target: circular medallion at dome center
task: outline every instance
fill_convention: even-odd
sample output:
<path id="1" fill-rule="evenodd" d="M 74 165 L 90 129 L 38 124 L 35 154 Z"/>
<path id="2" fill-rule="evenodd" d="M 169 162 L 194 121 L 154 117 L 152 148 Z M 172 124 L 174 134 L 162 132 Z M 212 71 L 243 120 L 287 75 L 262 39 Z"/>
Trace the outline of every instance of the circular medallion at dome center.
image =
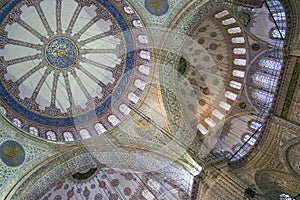
<path id="1" fill-rule="evenodd" d="M 61 37 L 51 40 L 46 46 L 45 51 L 45 55 L 47 60 L 50 64 L 52 66 L 56 68 L 63 69 L 64 69 L 68 68 L 72 66 L 76 63 L 78 55 L 78 52 L 77 47 L 73 41 L 65 37 Z"/>

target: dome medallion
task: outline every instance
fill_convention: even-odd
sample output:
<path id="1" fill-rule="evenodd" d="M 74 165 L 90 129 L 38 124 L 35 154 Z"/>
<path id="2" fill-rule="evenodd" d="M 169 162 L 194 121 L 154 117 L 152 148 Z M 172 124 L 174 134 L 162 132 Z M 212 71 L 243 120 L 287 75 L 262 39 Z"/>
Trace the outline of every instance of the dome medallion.
<path id="1" fill-rule="evenodd" d="M 147 82 L 150 70 L 149 48 L 146 33 L 141 22 L 135 12 L 125 1 L 96 0 L 12 0 L 1 9 L 0 16 L 0 81 L 1 105 L 6 111 L 6 115 L 18 127 L 33 134 L 52 140 L 69 141 L 85 139 L 104 132 L 114 127 L 126 117 L 140 98 Z"/>

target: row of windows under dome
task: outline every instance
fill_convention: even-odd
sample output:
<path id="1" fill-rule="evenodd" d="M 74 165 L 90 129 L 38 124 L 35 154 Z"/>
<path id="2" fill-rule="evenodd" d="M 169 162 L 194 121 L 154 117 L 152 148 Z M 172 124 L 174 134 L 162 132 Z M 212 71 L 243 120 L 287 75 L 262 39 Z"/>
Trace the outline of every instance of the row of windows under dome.
<path id="1" fill-rule="evenodd" d="M 115 126 L 119 124 L 121 120 L 115 115 L 113 114 L 107 117 L 107 119 L 111 126 Z M 97 134 L 101 134 L 107 131 L 107 129 L 104 125 L 100 123 L 96 123 L 94 127 L 95 130 Z M 124 114 L 124 116 L 128 115 L 131 111 L 132 109 L 128 106 L 122 103 L 119 107 L 119 111 Z M 73 134 L 73 133 L 67 131 L 62 134 L 65 142 L 66 140 L 67 142 L 76 140 Z M 81 139 L 87 139 L 91 137 L 93 135 L 86 129 L 81 129 L 79 132 Z M 51 131 L 47 131 L 46 134 L 46 138 L 49 140 L 56 141 L 58 140 L 57 135 L 55 132 Z M 135 93 L 130 93 L 128 96 L 129 100 L 133 101 L 136 104 L 139 99 L 139 97 L 134 94 Z M 21 128 L 22 128 L 22 122 L 17 118 L 13 118 L 12 122 L 16 127 Z M 29 127 L 29 133 L 38 136 L 39 132 L 37 128 L 33 127 Z M 6 112 L 5 108 L 1 106 L 0 108 L 0 112 L 5 116 Z"/>
<path id="2" fill-rule="evenodd" d="M 232 150 L 234 156 L 235 153 L 235 155 L 232 159 L 232 161 L 239 159 L 246 155 L 247 152 L 256 144 L 259 134 L 262 130 L 263 128 L 263 124 L 260 122 L 255 120 L 251 120 L 248 124 L 249 124 L 249 129 L 250 131 L 243 133 L 240 139 L 241 141 L 232 146 Z"/>
<path id="3" fill-rule="evenodd" d="M 233 63 L 241 69 L 236 69 L 232 71 L 232 75 L 238 79 L 233 80 L 229 81 L 229 89 L 225 92 L 224 96 L 226 99 L 226 101 L 219 101 L 219 108 L 214 109 L 212 112 L 212 118 L 208 117 L 204 119 L 204 122 L 197 125 L 197 129 L 204 135 L 208 133 L 209 129 L 216 127 L 219 121 L 223 120 L 225 116 L 225 112 L 229 112 L 232 107 L 231 103 L 235 102 L 237 100 L 239 91 L 243 88 L 243 80 L 245 77 L 245 67 L 247 63 L 246 56 L 247 51 L 245 47 L 245 39 L 242 35 L 242 30 L 235 18 L 233 18 L 228 10 L 223 10 L 215 14 L 215 18 L 221 22 L 221 23 L 227 31 L 230 36 L 231 41 L 233 46 L 234 46 L 233 51 L 234 56 Z"/>

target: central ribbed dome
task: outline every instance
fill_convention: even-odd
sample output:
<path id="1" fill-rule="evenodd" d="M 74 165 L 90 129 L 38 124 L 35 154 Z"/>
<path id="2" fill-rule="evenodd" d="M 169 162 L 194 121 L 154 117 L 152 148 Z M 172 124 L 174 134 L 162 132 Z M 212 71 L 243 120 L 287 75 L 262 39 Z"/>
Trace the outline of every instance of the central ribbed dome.
<path id="1" fill-rule="evenodd" d="M 63 140 L 63 132 L 72 133 L 74 139 L 87 138 L 95 134 L 104 132 L 119 123 L 131 110 L 132 106 L 136 104 L 141 94 L 139 90 L 143 90 L 149 73 L 149 58 L 144 56 L 148 53 L 148 44 L 143 26 L 134 12 L 125 2 L 117 1 L 107 1 L 65 0 L 54 2 L 50 0 L 28 1 L 14 0 L 1 12 L 2 38 L 2 47 L 0 51 L 2 67 L 1 72 L 1 89 L 2 103 L 15 121 L 19 122 L 20 126 L 30 132 L 30 127 L 41 136 L 56 140 Z M 77 135 L 78 129 L 86 134 Z M 51 133 L 54 137 L 47 137 L 47 132 Z M 140 36 L 144 40 L 139 40 Z"/>

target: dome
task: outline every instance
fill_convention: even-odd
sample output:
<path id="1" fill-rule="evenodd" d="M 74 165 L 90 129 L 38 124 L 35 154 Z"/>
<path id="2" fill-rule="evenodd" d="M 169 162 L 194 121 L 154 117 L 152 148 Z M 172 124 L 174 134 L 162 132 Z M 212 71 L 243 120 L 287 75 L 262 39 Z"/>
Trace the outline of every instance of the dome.
<path id="1" fill-rule="evenodd" d="M 63 0 L 56 4 L 49 0 L 44 1 L 36 0 L 25 1 L 15 0 L 1 12 L 0 21 L 2 27 L 0 56 L 1 68 L 0 76 L 1 106 L 5 109 L 7 117 L 21 129 L 51 140 L 68 141 L 86 139 L 104 132 L 112 128 L 119 123 L 128 115 L 140 98 L 148 78 L 150 67 L 150 59 L 148 55 L 148 41 L 142 23 L 131 7 L 126 2 L 114 1 Z"/>

